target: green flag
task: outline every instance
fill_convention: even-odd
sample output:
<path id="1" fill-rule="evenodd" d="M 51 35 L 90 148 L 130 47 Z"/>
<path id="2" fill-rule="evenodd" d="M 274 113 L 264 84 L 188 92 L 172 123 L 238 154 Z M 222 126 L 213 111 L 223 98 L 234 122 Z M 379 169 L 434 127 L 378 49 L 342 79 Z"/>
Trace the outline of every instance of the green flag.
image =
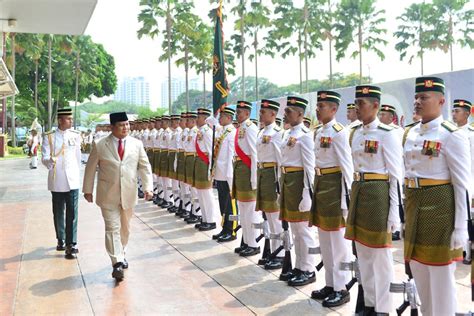
<path id="1" fill-rule="evenodd" d="M 226 76 L 225 63 L 223 49 L 223 41 L 222 18 L 222 1 L 220 1 L 216 16 L 215 33 L 214 42 L 213 65 L 213 111 L 215 115 L 223 108 L 227 105 L 227 98 L 229 89 L 227 80 Z"/>

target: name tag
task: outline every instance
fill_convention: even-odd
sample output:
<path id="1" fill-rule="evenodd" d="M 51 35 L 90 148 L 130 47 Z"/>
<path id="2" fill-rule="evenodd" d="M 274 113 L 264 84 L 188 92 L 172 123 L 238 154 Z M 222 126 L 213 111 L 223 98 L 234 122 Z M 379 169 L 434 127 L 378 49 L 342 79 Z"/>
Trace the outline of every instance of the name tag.
<path id="1" fill-rule="evenodd" d="M 440 142 L 425 140 L 423 144 L 423 147 L 421 153 L 424 155 L 432 157 L 438 157 L 441 149 L 441 144 Z"/>
<path id="2" fill-rule="evenodd" d="M 365 153 L 376 154 L 378 151 L 379 142 L 374 140 L 365 140 L 365 144 L 364 151 Z"/>

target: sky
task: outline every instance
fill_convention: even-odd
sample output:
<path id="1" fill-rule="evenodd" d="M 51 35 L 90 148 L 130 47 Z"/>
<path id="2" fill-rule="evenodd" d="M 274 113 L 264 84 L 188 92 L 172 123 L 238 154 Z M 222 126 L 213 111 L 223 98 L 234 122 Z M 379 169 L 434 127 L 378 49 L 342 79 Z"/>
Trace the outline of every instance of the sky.
<path id="1" fill-rule="evenodd" d="M 150 89 L 151 107 L 168 106 L 160 104 L 161 96 L 161 84 L 168 76 L 166 62 L 160 63 L 157 58 L 162 54 L 160 37 L 153 40 L 146 38 L 138 39 L 136 34 L 140 26 L 137 19 L 140 9 L 139 0 L 99 0 L 85 33 L 91 36 L 95 42 L 103 44 L 106 50 L 115 58 L 117 78 L 143 76 L 150 82 Z M 404 8 L 417 1 L 409 0 L 390 1 L 386 0 L 379 0 L 377 4 L 378 8 L 386 10 L 386 21 L 384 25 L 387 30 L 386 39 L 390 42 L 383 50 L 386 57 L 382 62 L 375 54 L 363 52 L 363 74 L 372 76 L 374 83 L 420 76 L 420 63 L 417 58 L 410 66 L 406 60 L 400 62 L 399 53 L 393 48 L 396 42 L 392 35 L 398 24 L 396 18 L 403 12 Z M 281 57 L 275 56 L 275 58 L 260 56 L 259 61 L 259 77 L 264 77 L 278 85 L 286 85 L 299 82 L 299 67 L 297 57 L 289 57 L 283 61 Z M 318 51 L 316 58 L 309 59 L 309 79 L 326 79 L 329 75 L 329 55 L 328 44 L 326 42 L 322 51 Z M 450 56 L 440 51 L 430 51 L 425 54 L 425 75 L 450 71 Z M 454 46 L 454 70 L 474 68 L 474 50 Z M 359 72 L 359 60 L 346 57 L 337 62 L 333 59 L 333 71 L 347 74 Z M 211 25 L 207 14 L 211 8 L 208 0 L 195 0 L 195 13 L 199 15 Z M 224 41 L 230 40 L 230 36 L 234 31 L 234 18 L 231 17 L 224 22 Z M 184 68 L 173 65 L 172 70 L 172 77 L 179 77 L 184 78 Z M 254 63 L 246 59 L 246 76 L 254 76 Z M 239 58 L 236 62 L 236 76 L 227 78 L 230 82 L 240 75 L 240 67 L 241 63 Z M 231 0 L 227 6 L 228 10 L 237 0 Z M 470 0 L 469 8 L 474 9 L 474 1 Z M 190 78 L 198 77 L 191 69 Z M 303 0 L 295 0 L 295 5 L 299 5 Z M 263 0 L 263 4 L 272 2 L 269 0 Z M 210 88 L 209 81 L 206 85 Z"/>

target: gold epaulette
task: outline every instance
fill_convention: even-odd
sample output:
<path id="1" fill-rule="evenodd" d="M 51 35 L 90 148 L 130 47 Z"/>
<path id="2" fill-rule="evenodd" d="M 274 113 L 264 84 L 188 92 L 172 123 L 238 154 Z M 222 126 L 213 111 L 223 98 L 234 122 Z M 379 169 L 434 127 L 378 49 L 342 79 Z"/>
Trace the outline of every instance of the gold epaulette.
<path id="1" fill-rule="evenodd" d="M 344 126 L 343 125 L 339 123 L 336 123 L 332 126 L 335 131 L 338 132 L 342 131 L 344 128 Z"/>
<path id="2" fill-rule="evenodd" d="M 277 126 L 276 125 L 273 129 L 277 132 L 279 132 L 283 129 L 281 127 Z"/>
<path id="3" fill-rule="evenodd" d="M 441 125 L 442 126 L 447 130 L 450 132 L 454 132 L 454 131 L 458 130 L 458 127 L 453 123 L 449 121 L 446 120 L 442 122 Z"/>

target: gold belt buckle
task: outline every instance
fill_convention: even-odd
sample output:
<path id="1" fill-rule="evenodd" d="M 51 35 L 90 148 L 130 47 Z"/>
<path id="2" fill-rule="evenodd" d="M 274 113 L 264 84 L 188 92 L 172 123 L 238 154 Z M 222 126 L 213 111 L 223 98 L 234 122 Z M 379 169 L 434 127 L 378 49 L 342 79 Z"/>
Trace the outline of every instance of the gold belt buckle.
<path id="1" fill-rule="evenodd" d="M 419 185 L 418 178 L 408 178 L 408 187 L 411 188 L 419 188 Z"/>
<path id="2" fill-rule="evenodd" d="M 317 176 L 321 176 L 322 175 L 321 170 L 321 168 L 315 168 L 315 169 Z"/>

